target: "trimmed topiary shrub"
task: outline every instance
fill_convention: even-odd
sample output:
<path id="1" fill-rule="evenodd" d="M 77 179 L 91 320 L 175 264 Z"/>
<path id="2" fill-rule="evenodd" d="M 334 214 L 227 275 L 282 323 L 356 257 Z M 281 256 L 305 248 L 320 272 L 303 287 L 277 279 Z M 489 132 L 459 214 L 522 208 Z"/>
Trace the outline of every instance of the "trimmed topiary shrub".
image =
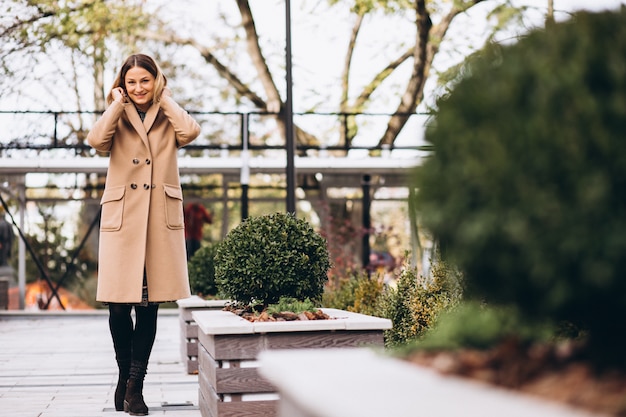
<path id="1" fill-rule="evenodd" d="M 188 269 L 191 291 L 201 297 L 206 298 L 217 295 L 217 288 L 215 284 L 215 268 L 214 259 L 219 243 L 210 245 L 204 246 L 197 250 L 188 262 Z"/>
<path id="2" fill-rule="evenodd" d="M 623 359 L 626 347 L 626 246 L 626 66 L 626 8 L 617 13 L 579 13 L 571 20 L 533 33 L 515 45 L 492 49 L 485 59 L 472 66 L 468 77 L 460 81 L 451 94 L 439 102 L 436 119 L 426 135 L 435 152 L 416 173 L 417 204 L 425 224 L 440 242 L 444 255 L 455 260 L 464 272 L 469 294 L 489 302 L 516 305 L 524 315 L 579 324 L 588 330 L 592 347 L 598 355 Z"/>
<path id="3" fill-rule="evenodd" d="M 289 297 L 299 301 L 311 300 L 320 302 L 330 265 L 326 241 L 306 221 L 285 213 L 276 213 L 268 215 L 249 218 L 230 231 L 224 240 L 220 243 L 215 260 L 216 283 L 220 292 L 233 301 L 244 304 L 258 304 L 265 306 L 279 302 L 280 297 Z"/>

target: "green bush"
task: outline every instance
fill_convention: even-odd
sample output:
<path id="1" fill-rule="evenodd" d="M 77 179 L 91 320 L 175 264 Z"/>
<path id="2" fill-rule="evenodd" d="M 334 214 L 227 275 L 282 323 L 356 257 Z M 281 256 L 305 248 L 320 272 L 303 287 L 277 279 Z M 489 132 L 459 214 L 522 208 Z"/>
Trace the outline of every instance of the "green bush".
<path id="1" fill-rule="evenodd" d="M 216 284 L 221 293 L 237 303 L 267 305 L 277 303 L 281 297 L 290 297 L 300 301 L 308 299 L 320 302 L 330 265 L 326 242 L 306 221 L 284 213 L 273 214 L 249 218 L 230 231 L 220 244 L 215 259 L 215 274 Z"/>
<path id="2" fill-rule="evenodd" d="M 377 315 L 378 305 L 379 300 L 384 291 L 384 285 L 382 281 L 374 277 L 370 278 L 364 270 L 360 273 L 354 273 L 348 277 L 343 279 L 336 285 L 326 287 L 322 299 L 322 305 L 325 307 L 339 309 L 369 315 Z"/>
<path id="3" fill-rule="evenodd" d="M 571 20 L 531 34 L 515 45 L 492 49 L 485 58 L 472 66 L 467 77 L 459 82 L 450 95 L 439 102 L 437 117 L 425 136 L 433 145 L 434 153 L 416 172 L 417 204 L 424 222 L 441 244 L 445 255 L 456 262 L 464 272 L 469 294 L 491 303 L 516 305 L 524 315 L 583 325 L 588 331 L 592 348 L 602 355 L 622 356 L 626 346 L 626 238 L 626 71 L 626 8 L 617 13 L 579 13 Z"/>
<path id="4" fill-rule="evenodd" d="M 433 265 L 431 278 L 418 277 L 416 269 L 412 268 L 404 268 L 400 275 L 395 288 L 387 288 L 379 301 L 375 315 L 390 319 L 393 324 L 393 328 L 385 331 L 385 344 L 389 347 L 399 347 L 415 340 L 434 325 L 439 314 L 457 305 L 462 297 L 461 277 L 455 269 L 448 267 L 442 260 L 437 260 Z"/>
<path id="5" fill-rule="evenodd" d="M 443 312 L 437 319 L 435 325 L 428 329 L 420 340 L 416 341 L 412 346 L 420 349 L 453 350 L 464 348 L 487 349 L 497 345 L 507 340 L 513 339 L 521 343 L 532 343 L 540 340 L 551 341 L 558 335 L 557 327 L 544 322 L 540 323 L 534 323 L 526 321 L 513 306 L 488 306 L 475 301 L 468 301 Z"/>
<path id="6" fill-rule="evenodd" d="M 217 288 L 215 282 L 215 264 L 214 259 L 219 244 L 213 244 L 202 247 L 195 252 L 188 262 L 188 268 L 191 291 L 203 298 L 211 297 L 217 295 Z"/>
<path id="7" fill-rule="evenodd" d="M 375 316 L 379 314 L 379 306 L 380 300 L 385 288 L 383 281 L 373 276 L 370 278 L 362 278 L 358 281 L 354 291 L 354 302 L 352 306 L 348 306 L 346 310 L 358 313 Z"/>
<path id="8" fill-rule="evenodd" d="M 336 279 L 334 283 L 325 287 L 322 298 L 322 303 L 323 307 L 345 310 L 350 306 L 353 306 L 355 301 L 355 289 L 358 284 L 359 276 L 351 276 L 344 278 Z"/>

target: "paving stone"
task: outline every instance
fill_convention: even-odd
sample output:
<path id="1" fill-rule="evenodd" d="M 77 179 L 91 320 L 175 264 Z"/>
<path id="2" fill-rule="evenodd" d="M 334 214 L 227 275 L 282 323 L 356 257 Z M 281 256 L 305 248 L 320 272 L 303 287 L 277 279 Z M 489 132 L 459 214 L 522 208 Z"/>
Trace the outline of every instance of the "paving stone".
<path id="1" fill-rule="evenodd" d="M 0 415 L 15 417 L 109 417 L 125 415 L 114 410 L 113 395 L 117 381 L 117 368 L 108 326 L 108 313 L 104 311 L 50 313 L 0 312 Z M 144 396 L 152 416 L 201 417 L 198 405 L 198 375 L 189 375 L 180 357 L 180 328 L 177 310 L 162 309 L 159 314 L 157 334 L 144 385 Z"/>

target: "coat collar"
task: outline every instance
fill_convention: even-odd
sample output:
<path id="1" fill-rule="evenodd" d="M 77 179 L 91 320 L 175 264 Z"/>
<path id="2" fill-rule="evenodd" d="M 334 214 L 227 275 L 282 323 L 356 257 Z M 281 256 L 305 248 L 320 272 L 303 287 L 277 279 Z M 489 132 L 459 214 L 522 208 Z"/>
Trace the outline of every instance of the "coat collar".
<path id="1" fill-rule="evenodd" d="M 146 113 L 146 115 L 144 121 L 145 130 L 148 131 L 150 130 L 157 116 L 160 107 L 160 103 L 154 103 L 153 101 L 153 103 Z"/>
<path id="2" fill-rule="evenodd" d="M 125 112 L 131 124 L 137 132 L 148 149 L 150 149 L 147 132 L 150 130 L 157 116 L 160 107 L 159 103 L 153 103 L 146 113 L 144 121 L 142 122 L 134 104 L 126 105 L 125 108 Z"/>

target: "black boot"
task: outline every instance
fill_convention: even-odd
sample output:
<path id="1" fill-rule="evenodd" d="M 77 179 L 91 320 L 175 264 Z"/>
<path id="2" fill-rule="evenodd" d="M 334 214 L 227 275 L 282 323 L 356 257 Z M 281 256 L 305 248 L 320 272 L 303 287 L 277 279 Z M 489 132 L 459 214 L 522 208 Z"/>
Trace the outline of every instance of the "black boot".
<path id="1" fill-rule="evenodd" d="M 115 354 L 115 358 L 117 362 L 119 370 L 119 375 L 114 397 L 114 403 L 116 411 L 123 411 L 127 380 L 129 378 L 132 354 L 133 323 L 131 316 L 131 306 L 119 304 L 109 303 L 109 327 L 111 332 Z"/>
<path id="2" fill-rule="evenodd" d="M 130 373 L 126 389 L 124 400 L 124 411 L 135 416 L 141 416 L 148 415 L 148 408 L 144 401 L 142 392 L 143 390 L 143 382 L 148 364 L 135 361 L 131 361 Z"/>
<path id="3" fill-rule="evenodd" d="M 117 363 L 118 363 L 119 373 L 117 385 L 115 390 L 114 399 L 114 403 L 116 411 L 124 411 L 124 400 L 126 392 L 127 383 L 129 378 L 131 360 L 118 360 Z"/>

